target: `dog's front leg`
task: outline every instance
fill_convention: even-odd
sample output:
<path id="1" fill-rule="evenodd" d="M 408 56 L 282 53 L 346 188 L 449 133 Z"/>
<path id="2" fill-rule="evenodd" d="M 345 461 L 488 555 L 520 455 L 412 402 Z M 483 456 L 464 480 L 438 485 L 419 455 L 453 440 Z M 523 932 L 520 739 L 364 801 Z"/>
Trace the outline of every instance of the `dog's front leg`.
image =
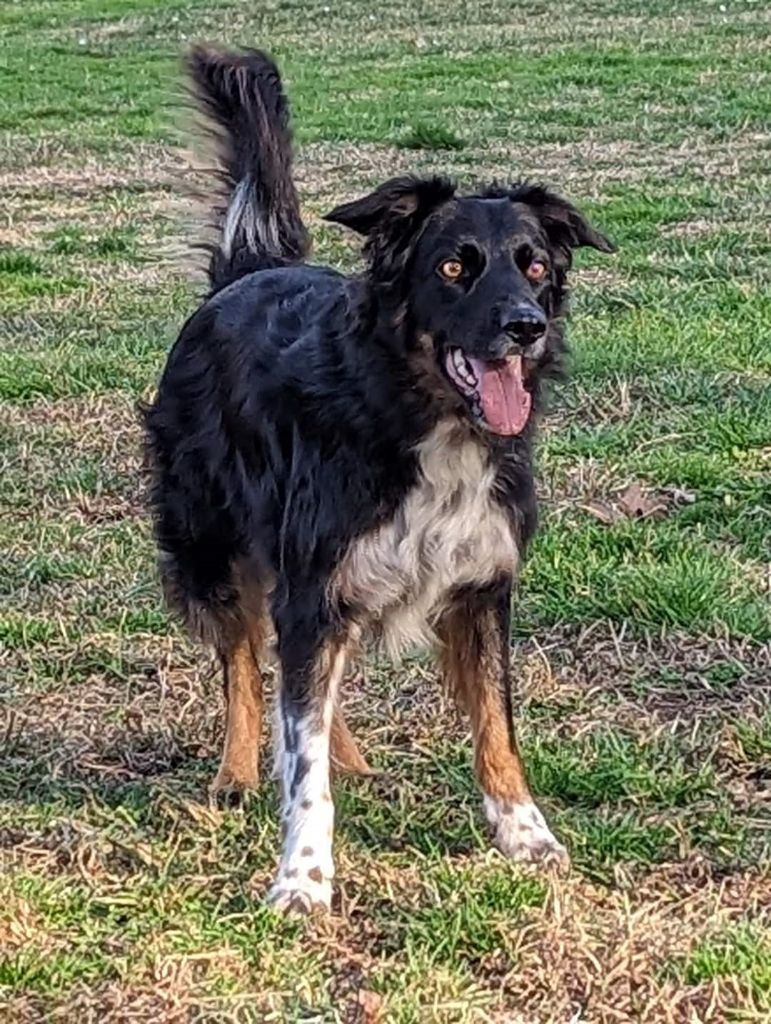
<path id="1" fill-rule="evenodd" d="M 334 813 L 330 787 L 330 736 L 336 691 L 345 669 L 347 646 L 345 638 L 323 639 L 313 635 L 309 641 L 307 629 L 288 631 L 279 627 L 279 651 L 281 663 L 281 687 L 277 705 L 274 741 L 278 752 L 278 766 L 281 783 L 283 844 L 278 874 L 268 896 L 269 901 L 276 909 L 309 912 L 317 907 L 330 908 L 334 867 L 332 848 Z"/>
<path id="2" fill-rule="evenodd" d="M 439 631 L 443 674 L 451 691 L 470 717 L 473 735 L 475 772 L 483 793 L 484 809 L 499 849 L 513 860 L 568 865 L 568 853 L 550 831 L 530 792 L 514 734 L 511 707 L 509 661 L 511 580 L 503 579 L 488 587 L 464 589 L 441 620 Z"/>

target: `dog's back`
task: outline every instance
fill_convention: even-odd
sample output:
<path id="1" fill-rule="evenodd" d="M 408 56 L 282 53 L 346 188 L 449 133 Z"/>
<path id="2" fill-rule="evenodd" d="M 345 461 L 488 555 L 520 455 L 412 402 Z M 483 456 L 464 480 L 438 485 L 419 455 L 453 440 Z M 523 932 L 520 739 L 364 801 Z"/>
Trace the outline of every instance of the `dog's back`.
<path id="1" fill-rule="evenodd" d="M 216 211 L 217 240 L 213 243 L 208 275 L 214 291 L 253 271 L 302 261 L 310 250 L 310 239 L 301 218 L 298 199 L 291 173 L 292 155 L 289 113 L 278 70 L 272 60 L 261 51 L 246 51 L 241 54 L 223 54 L 198 46 L 189 56 L 188 67 L 199 106 L 210 120 L 212 133 L 217 140 L 223 190 L 222 201 Z"/>

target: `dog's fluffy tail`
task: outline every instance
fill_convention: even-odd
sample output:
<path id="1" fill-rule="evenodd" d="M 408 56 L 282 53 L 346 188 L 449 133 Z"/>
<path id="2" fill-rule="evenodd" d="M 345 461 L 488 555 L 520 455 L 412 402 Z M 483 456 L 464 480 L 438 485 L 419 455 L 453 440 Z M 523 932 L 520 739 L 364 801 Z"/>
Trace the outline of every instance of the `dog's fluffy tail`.
<path id="1" fill-rule="evenodd" d="M 264 53 L 252 50 L 235 53 L 225 53 L 195 46 L 188 59 L 188 67 L 199 106 L 209 119 L 216 138 L 224 188 L 223 202 L 217 212 L 218 237 L 212 246 L 208 272 L 212 287 L 217 289 L 252 271 L 300 261 L 309 253 L 310 240 L 300 214 L 299 203 L 292 177 L 292 153 L 288 106 L 276 64 Z"/>

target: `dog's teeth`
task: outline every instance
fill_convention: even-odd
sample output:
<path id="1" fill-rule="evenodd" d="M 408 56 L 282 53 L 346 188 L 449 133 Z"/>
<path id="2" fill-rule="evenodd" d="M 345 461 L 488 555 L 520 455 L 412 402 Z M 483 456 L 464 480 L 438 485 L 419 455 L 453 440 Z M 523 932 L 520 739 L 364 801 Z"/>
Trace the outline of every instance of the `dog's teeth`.
<path id="1" fill-rule="evenodd" d="M 477 382 L 470 365 L 459 348 L 453 349 L 452 357 L 454 366 L 461 379 L 467 384 L 474 387 Z"/>

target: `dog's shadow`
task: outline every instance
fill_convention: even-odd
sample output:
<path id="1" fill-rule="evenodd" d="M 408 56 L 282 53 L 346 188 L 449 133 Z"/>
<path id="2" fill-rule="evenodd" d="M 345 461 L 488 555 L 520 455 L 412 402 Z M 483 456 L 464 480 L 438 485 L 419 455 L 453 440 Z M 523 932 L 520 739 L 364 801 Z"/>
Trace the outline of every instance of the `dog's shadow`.
<path id="1" fill-rule="evenodd" d="M 96 803 L 113 808 L 125 803 L 136 806 L 150 802 L 162 784 L 181 795 L 192 796 L 198 788 L 199 779 L 207 776 L 207 761 L 195 757 L 196 749 L 187 749 L 176 741 L 167 729 L 144 731 L 130 736 L 118 747 L 112 739 L 102 742 L 91 737 L 82 737 L 80 744 L 70 735 L 55 726 L 25 723 L 24 731 L 10 731 L 6 738 L 0 775 L 0 800 L 67 813 L 76 812 Z"/>
<path id="2" fill-rule="evenodd" d="M 169 728 L 147 728 L 119 737 L 95 734 L 78 739 L 50 724 L 27 722 L 23 730 L 15 730 L 6 739 L 0 782 L 0 800 L 35 809 L 47 822 L 98 810 L 99 818 L 119 813 L 120 808 L 138 822 L 150 821 L 159 799 L 211 811 L 207 790 L 218 763 L 212 751 L 194 742 L 186 743 Z M 372 852 L 463 855 L 479 846 L 480 822 L 470 762 L 463 764 L 445 752 L 419 749 L 378 754 L 374 774 L 363 777 L 335 773 L 333 782 L 338 836 Z M 278 832 L 278 785 L 270 776 L 270 758 L 266 749 L 259 789 L 235 812 L 217 807 L 224 821 L 230 813 L 245 813 L 245 825 L 261 829 L 267 824 Z M 14 847 L 13 836 L 7 835 L 5 845 Z"/>

